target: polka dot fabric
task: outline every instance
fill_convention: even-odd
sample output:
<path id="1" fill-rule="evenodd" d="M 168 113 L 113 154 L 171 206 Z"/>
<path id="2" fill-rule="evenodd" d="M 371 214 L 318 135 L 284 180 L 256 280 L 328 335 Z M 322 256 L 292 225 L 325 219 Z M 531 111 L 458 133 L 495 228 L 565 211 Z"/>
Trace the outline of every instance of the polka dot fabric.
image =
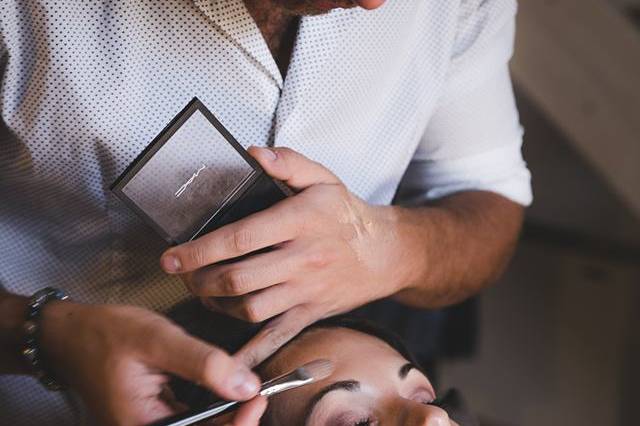
<path id="1" fill-rule="evenodd" d="M 495 191 L 526 205 L 531 199 L 528 173 L 520 155 L 521 135 L 506 68 L 513 40 L 514 0 L 390 0 L 377 11 L 350 9 L 302 19 L 286 81 L 281 76 L 267 46 L 241 0 L 151 0 L 93 1 L 1 0 L 0 9 L 0 284 L 9 291 L 27 295 L 46 285 L 64 288 L 78 301 L 102 303 L 127 303 L 164 311 L 187 296 L 181 282 L 162 273 L 157 262 L 166 244 L 110 192 L 109 187 L 123 170 L 194 96 L 198 96 L 243 145 L 288 145 L 332 169 L 354 193 L 375 204 L 389 204 L 401 182 L 420 200 L 478 188 Z M 61 425 L 79 422 L 61 396 L 46 393 L 31 379 L 0 376 L 0 425 Z"/>

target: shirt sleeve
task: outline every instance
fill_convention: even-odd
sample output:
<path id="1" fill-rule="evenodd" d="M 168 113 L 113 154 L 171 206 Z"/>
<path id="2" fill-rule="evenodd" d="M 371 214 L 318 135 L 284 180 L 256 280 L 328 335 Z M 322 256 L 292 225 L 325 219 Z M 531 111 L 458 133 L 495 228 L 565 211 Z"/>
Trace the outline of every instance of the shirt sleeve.
<path id="1" fill-rule="evenodd" d="M 532 202 L 531 177 L 521 153 L 523 131 L 519 119 L 508 66 L 513 50 L 517 4 L 515 0 L 468 0 L 461 3 L 457 32 L 448 73 L 440 100 L 400 185 L 397 201 L 407 204 L 419 204 L 462 191 L 477 190 L 491 191 L 525 206 Z"/>

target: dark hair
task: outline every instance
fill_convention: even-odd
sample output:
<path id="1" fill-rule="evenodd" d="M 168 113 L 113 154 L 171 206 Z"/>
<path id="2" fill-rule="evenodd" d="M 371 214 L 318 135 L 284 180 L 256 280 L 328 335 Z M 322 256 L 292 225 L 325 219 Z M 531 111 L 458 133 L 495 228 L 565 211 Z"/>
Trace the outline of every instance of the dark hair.
<path id="1" fill-rule="evenodd" d="M 293 342 L 305 335 L 307 332 L 319 329 L 342 328 L 353 330 L 375 337 L 386 343 L 406 359 L 418 367 L 421 367 L 400 337 L 391 331 L 367 320 L 358 317 L 354 317 L 347 315 L 340 315 L 316 322 L 305 328 L 293 339 L 288 344 Z M 261 367 L 267 364 L 281 351 L 277 351 L 269 358 L 262 363 Z"/>

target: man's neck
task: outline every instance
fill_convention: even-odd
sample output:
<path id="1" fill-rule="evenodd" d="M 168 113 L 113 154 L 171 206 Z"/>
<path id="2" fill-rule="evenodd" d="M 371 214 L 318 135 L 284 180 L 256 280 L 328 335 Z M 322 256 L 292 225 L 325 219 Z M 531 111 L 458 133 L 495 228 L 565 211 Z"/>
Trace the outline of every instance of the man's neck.
<path id="1" fill-rule="evenodd" d="M 273 4 L 273 2 L 266 0 L 245 0 L 246 6 L 256 23 L 268 45 L 271 52 L 283 76 L 285 76 L 290 61 L 298 25 L 299 21 L 298 17 L 287 13 L 281 8 Z"/>

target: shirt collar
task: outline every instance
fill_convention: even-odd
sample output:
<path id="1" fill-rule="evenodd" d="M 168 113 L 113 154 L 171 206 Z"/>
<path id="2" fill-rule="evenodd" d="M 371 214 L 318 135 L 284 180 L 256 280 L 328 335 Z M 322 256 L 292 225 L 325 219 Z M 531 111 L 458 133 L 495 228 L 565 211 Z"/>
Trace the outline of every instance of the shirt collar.
<path id="1" fill-rule="evenodd" d="M 240 49 L 272 78 L 277 86 L 282 90 L 283 86 L 283 78 L 268 46 L 260 30 L 247 9 L 243 0 L 194 0 L 195 5 L 202 11 L 204 15 L 222 30 L 226 34 L 237 43 Z"/>

